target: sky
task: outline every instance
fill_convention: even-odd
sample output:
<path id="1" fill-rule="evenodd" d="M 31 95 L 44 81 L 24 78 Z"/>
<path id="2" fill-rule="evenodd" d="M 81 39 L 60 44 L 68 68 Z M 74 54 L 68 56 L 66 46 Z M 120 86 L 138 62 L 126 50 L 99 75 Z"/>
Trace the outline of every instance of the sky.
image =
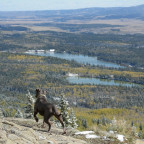
<path id="1" fill-rule="evenodd" d="M 90 7 L 126 7 L 138 5 L 144 4 L 144 0 L 0 0 L 0 11 L 24 11 L 41 10 L 54 10 L 71 9 L 87 8 Z"/>

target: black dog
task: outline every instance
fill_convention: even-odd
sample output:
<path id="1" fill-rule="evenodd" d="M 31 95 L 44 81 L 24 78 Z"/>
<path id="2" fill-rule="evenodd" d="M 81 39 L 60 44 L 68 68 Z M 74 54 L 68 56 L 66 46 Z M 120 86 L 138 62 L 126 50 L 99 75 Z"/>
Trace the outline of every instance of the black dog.
<path id="1" fill-rule="evenodd" d="M 34 117 L 37 123 L 38 121 L 38 117 L 36 116 L 37 114 L 38 113 L 43 116 L 44 116 L 44 122 L 48 124 L 49 127 L 48 132 L 50 131 L 51 127 L 50 119 L 53 115 L 54 116 L 59 120 L 62 125 L 64 133 L 63 131 L 63 135 L 64 134 L 66 133 L 63 121 L 62 116 L 58 111 L 55 105 L 50 103 L 49 104 L 45 96 L 43 95 L 41 95 L 41 91 L 38 89 L 36 89 L 36 97 L 37 99 L 34 106 Z"/>

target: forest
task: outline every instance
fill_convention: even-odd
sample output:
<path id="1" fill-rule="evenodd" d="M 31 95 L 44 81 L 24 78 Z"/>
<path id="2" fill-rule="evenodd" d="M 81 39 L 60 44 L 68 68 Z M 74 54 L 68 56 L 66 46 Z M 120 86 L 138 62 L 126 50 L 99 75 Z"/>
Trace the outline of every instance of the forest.
<path id="1" fill-rule="evenodd" d="M 79 85 L 71 84 L 66 80 L 67 72 L 78 73 L 84 76 L 87 76 L 93 73 L 93 75 L 107 75 L 112 73 L 117 76 L 123 75 L 127 76 L 128 74 L 133 80 L 137 77 L 144 77 L 142 72 L 125 71 L 121 71 L 114 69 L 109 69 L 97 67 L 86 65 L 84 66 L 74 61 L 69 61 L 62 59 L 51 57 L 34 56 L 16 53 L 5 52 L 1 52 L 0 55 L 1 60 L 0 63 L 0 107 L 2 108 L 3 112 L 6 117 L 14 116 L 17 109 L 21 110 L 23 112 L 27 104 L 26 94 L 28 89 L 34 98 L 35 94 L 35 89 L 40 88 L 47 91 L 46 95 L 49 101 L 58 105 L 59 101 L 58 100 L 63 93 L 69 102 L 69 105 L 74 108 L 75 113 L 78 120 L 77 122 L 79 130 L 89 130 L 100 131 L 97 129 L 104 130 L 113 130 L 117 129 L 118 132 L 127 134 L 129 139 L 134 139 L 133 135 L 131 130 L 128 133 L 126 129 L 131 129 L 132 125 L 136 125 L 136 131 L 140 132 L 139 131 L 139 126 L 144 126 L 143 120 L 144 112 L 143 114 L 144 104 L 143 106 L 144 98 L 144 87 L 129 87 L 94 85 Z M 118 126 L 117 128 L 111 127 L 111 123 L 115 117 L 118 123 L 125 123 L 123 130 Z M 139 136 L 143 139 L 143 134 Z"/>
<path id="2" fill-rule="evenodd" d="M 19 25 L 16 29 L 16 27 L 5 26 L 5 28 L 1 27 L 3 31 L 0 34 L 1 41 L 0 44 L 0 50 L 3 51 L 15 51 L 20 52 L 31 49 L 43 49 L 45 50 L 54 49 L 58 52 L 64 52 L 76 54 L 81 54 L 91 56 L 97 56 L 98 59 L 115 63 L 128 66 L 130 65 L 137 68 L 142 69 L 144 66 L 144 62 L 143 64 L 144 59 L 143 55 L 144 51 L 144 35 L 142 34 L 136 34 L 132 35 L 128 34 L 124 35 L 108 34 L 95 34 L 88 32 L 90 33 L 70 33 L 64 32 L 44 31 L 40 31 L 38 32 L 29 30 L 28 28 L 20 27 Z M 69 26 L 67 23 L 67 26 L 61 24 L 60 27 L 68 28 L 70 32 L 73 28 L 75 29 L 79 28 L 86 27 L 81 25 L 79 26 L 75 25 Z M 19 31 L 19 32 L 20 33 L 13 31 L 15 29 Z M 104 27 L 109 27 L 109 25 L 104 25 Z M 85 26 L 89 28 L 91 25 Z M 20 32 L 21 30 L 25 31 L 21 33 Z"/>
<path id="3" fill-rule="evenodd" d="M 35 56 L 20 54 L 14 54 L 3 52 L 0 55 L 1 59 L 0 66 L 0 83 L 1 89 L 3 94 L 9 95 L 8 97 L 14 96 L 12 94 L 19 95 L 24 95 L 18 101 L 24 100 L 24 96 L 28 89 L 34 94 L 35 88 L 39 87 L 48 91 L 46 96 L 53 100 L 55 99 L 52 97 L 59 97 L 61 94 L 63 92 L 69 100 L 75 102 L 77 106 L 91 108 L 95 109 L 102 108 L 115 108 L 113 107 L 122 108 L 129 108 L 134 106 L 143 107 L 143 103 L 144 99 L 143 95 L 144 91 L 142 85 L 138 87 L 107 86 L 97 85 L 77 85 L 69 83 L 66 78 L 69 72 L 74 73 L 78 73 L 82 76 L 87 77 L 92 74 L 96 77 L 106 76 L 112 74 L 116 77 L 123 77 L 127 78 L 128 75 L 132 81 L 136 80 L 138 78 L 143 80 L 144 74 L 140 72 L 123 71 L 103 69 L 95 67 L 85 66 L 79 64 L 74 61 L 69 61 L 52 57 L 47 57 Z M 70 104 L 74 106 L 74 102 Z M 3 103 L 4 99 L 0 102 Z"/>

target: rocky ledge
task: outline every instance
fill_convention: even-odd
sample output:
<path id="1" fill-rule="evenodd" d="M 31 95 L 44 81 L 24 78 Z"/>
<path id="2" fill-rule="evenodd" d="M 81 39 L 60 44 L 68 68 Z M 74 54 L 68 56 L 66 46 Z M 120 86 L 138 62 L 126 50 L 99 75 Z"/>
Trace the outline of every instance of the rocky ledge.
<path id="1" fill-rule="evenodd" d="M 4 119 L 0 119 L 0 143 L 3 144 L 84 144 L 88 143 L 84 141 L 76 138 L 72 137 L 76 131 L 71 129 L 68 129 L 66 135 L 62 135 L 63 130 L 55 127 L 55 125 L 52 125 L 51 133 L 48 133 L 47 130 L 49 128 L 41 128 L 41 126 L 42 122 L 37 123 L 33 120 L 28 119 L 12 118 L 2 118 Z"/>

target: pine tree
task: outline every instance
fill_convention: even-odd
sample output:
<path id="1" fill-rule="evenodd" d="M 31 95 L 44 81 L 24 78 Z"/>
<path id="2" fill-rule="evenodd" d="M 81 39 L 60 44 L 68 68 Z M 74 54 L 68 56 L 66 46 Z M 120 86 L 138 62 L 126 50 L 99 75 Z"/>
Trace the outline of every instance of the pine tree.
<path id="1" fill-rule="evenodd" d="M 134 122 L 132 120 L 131 124 L 132 128 L 134 126 Z"/>
<path id="2" fill-rule="evenodd" d="M 0 118 L 3 118 L 4 117 L 2 109 L 0 107 Z"/>
<path id="3" fill-rule="evenodd" d="M 106 118 L 104 116 L 102 119 L 102 125 L 106 125 Z"/>
<path id="4" fill-rule="evenodd" d="M 97 120 L 97 125 L 101 124 L 100 123 L 100 120 L 98 118 Z"/>
<path id="5" fill-rule="evenodd" d="M 64 122 L 66 127 L 70 125 L 71 123 L 71 121 L 69 117 L 69 104 L 64 95 L 61 95 L 59 107 L 60 107 L 61 112 L 63 119 Z"/>
<path id="6" fill-rule="evenodd" d="M 19 118 L 23 118 L 23 116 L 22 112 L 18 109 L 14 116 L 14 117 Z"/>
<path id="7" fill-rule="evenodd" d="M 88 128 L 87 121 L 86 119 L 82 119 L 82 125 L 84 128 Z"/>
<path id="8" fill-rule="evenodd" d="M 92 123 L 94 124 L 97 123 L 97 119 L 93 118 L 95 119 L 92 119 Z"/>
<path id="9" fill-rule="evenodd" d="M 28 94 L 26 94 L 27 100 L 28 98 L 28 103 L 26 107 L 25 108 L 25 118 L 33 118 L 33 114 L 34 108 L 33 109 L 34 101 L 34 100 L 32 96 L 29 91 L 28 89 Z"/>
<path id="10" fill-rule="evenodd" d="M 140 124 L 139 129 L 141 132 L 143 129 L 142 124 Z"/>
<path id="11" fill-rule="evenodd" d="M 70 118 L 71 122 L 71 126 L 76 129 L 78 127 L 77 122 L 76 124 L 77 119 L 74 112 L 72 108 L 71 107 Z"/>

